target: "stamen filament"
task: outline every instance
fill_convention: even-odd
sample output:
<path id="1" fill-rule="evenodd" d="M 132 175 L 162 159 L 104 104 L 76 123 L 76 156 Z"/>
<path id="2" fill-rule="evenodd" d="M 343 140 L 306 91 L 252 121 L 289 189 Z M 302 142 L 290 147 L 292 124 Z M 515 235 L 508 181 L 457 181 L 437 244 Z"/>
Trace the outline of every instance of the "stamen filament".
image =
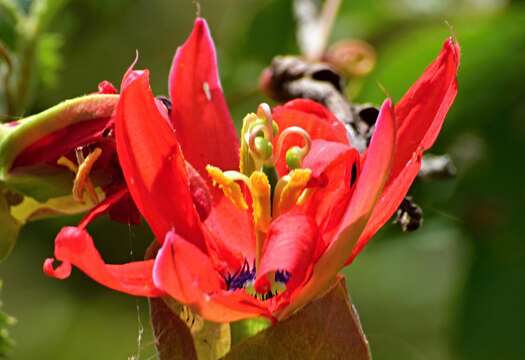
<path id="1" fill-rule="evenodd" d="M 265 126 L 267 130 L 268 141 L 271 142 L 273 141 L 273 120 L 270 106 L 266 103 L 261 103 L 258 108 L 257 113 L 258 117 L 266 120 Z"/>
<path id="2" fill-rule="evenodd" d="M 287 211 L 297 204 L 311 176 L 311 169 L 296 169 L 281 179 L 276 187 L 276 191 L 274 199 L 274 216 L 278 216 L 284 212 Z"/>
<path id="3" fill-rule="evenodd" d="M 72 191 L 73 197 L 77 202 L 84 203 L 83 196 L 83 190 L 87 191 L 91 201 L 95 204 L 99 203 L 99 198 L 91 181 L 89 178 L 89 174 L 95 161 L 100 157 L 102 150 L 97 148 L 85 159 L 78 149 L 76 152 L 77 160 L 82 160 L 80 167 L 75 164 L 65 156 L 61 156 L 57 161 L 57 164 L 65 167 L 75 174 L 76 174 Z"/>
<path id="4" fill-rule="evenodd" d="M 259 267 L 265 240 L 272 219 L 271 210 L 271 188 L 268 179 L 264 173 L 256 170 L 250 177 L 251 186 L 250 187 L 253 203 L 253 213 L 254 225 L 256 233 L 256 269 L 261 269 Z"/>
<path id="5" fill-rule="evenodd" d="M 275 153 L 277 158 L 282 154 L 284 141 L 288 136 L 295 134 L 301 136 L 305 144 L 295 155 L 299 157 L 299 161 L 302 162 L 302 160 L 309 152 L 311 148 L 312 141 L 310 135 L 303 128 L 296 126 L 291 126 L 282 131 L 278 139 L 276 151 Z"/>
<path id="6" fill-rule="evenodd" d="M 74 182 L 73 191 L 73 195 L 76 199 L 80 199 L 80 202 L 83 202 L 83 193 L 86 189 L 88 193 L 92 200 L 95 204 L 99 202 L 98 196 L 97 196 L 95 191 L 87 184 L 89 181 L 89 175 L 95 163 L 102 153 L 102 151 L 100 148 L 96 148 L 93 152 L 91 152 L 79 166 L 76 175 Z"/>

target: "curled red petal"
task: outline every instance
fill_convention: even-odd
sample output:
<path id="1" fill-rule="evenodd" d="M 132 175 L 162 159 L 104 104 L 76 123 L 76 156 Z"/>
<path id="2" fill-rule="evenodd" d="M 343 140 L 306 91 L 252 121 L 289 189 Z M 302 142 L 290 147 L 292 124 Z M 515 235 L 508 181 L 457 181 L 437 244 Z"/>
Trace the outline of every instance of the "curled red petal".
<path id="1" fill-rule="evenodd" d="M 148 72 L 144 71 L 142 75 L 127 83 L 121 94 L 115 118 L 115 133 L 118 157 L 130 192 L 135 203 L 153 231 L 159 241 L 163 241 L 167 232 L 173 228 L 179 233 L 189 239 L 202 249 L 206 249 L 200 227 L 199 216 L 194 206 L 186 170 L 186 163 L 172 128 L 159 112 L 152 93 L 149 87 Z"/>
<path id="2" fill-rule="evenodd" d="M 133 262 L 121 265 L 106 265 L 95 247 L 91 236 L 83 229 L 75 227 L 64 227 L 59 233 L 55 240 L 55 258 L 63 263 L 58 268 L 53 269 L 53 259 L 47 259 L 44 264 L 44 272 L 50 276 L 61 279 L 68 277 L 71 271 L 71 265 L 75 266 L 96 281 L 105 286 L 118 291 L 133 295 L 151 297 L 161 296 L 163 294 L 154 286 L 152 278 L 153 260 Z"/>
<path id="3" fill-rule="evenodd" d="M 395 114 L 398 128 L 396 153 L 391 175 L 392 179 L 397 176 L 418 149 L 427 150 L 434 142 L 441 128 L 446 115 L 457 94 L 457 74 L 460 58 L 460 47 L 451 37 L 445 43 L 439 55 L 418 80 L 412 86 L 395 107 Z"/>
<path id="4" fill-rule="evenodd" d="M 208 163 L 224 170 L 232 170 L 238 168 L 239 158 L 239 144 L 234 125 L 232 120 L 222 91 L 218 74 L 216 52 L 206 21 L 201 18 L 196 18 L 192 33 L 186 41 L 177 51 L 174 58 L 169 78 L 169 92 L 173 103 L 171 115 L 172 123 L 186 158 L 204 178 L 208 179 L 205 167 Z"/>
<path id="5" fill-rule="evenodd" d="M 55 268 L 53 266 L 55 259 L 53 258 L 49 258 L 44 261 L 43 270 L 47 276 L 57 278 L 55 279 L 63 280 L 69 277 L 72 271 L 72 267 L 70 262 L 64 261 Z"/>
<path id="6" fill-rule="evenodd" d="M 197 247 L 171 230 L 167 235 L 156 259 L 153 274 L 155 285 L 170 296 L 181 302 L 190 306 L 207 320 L 219 322 L 229 322 L 255 316 L 265 311 L 257 306 L 257 302 L 246 294 L 230 293 L 224 290 L 224 281 L 219 275 L 210 259 Z"/>
<path id="7" fill-rule="evenodd" d="M 277 271 L 285 271 L 289 273 L 290 278 L 287 284 L 287 291 L 292 291 L 303 282 L 313 264 L 313 259 L 318 239 L 318 231 L 314 220 L 305 214 L 289 212 L 280 216 L 271 223 L 265 243 L 259 267 L 257 270 L 257 276 L 255 287 L 259 292 L 264 293 L 270 289 L 263 289 L 268 280 L 267 277 Z"/>

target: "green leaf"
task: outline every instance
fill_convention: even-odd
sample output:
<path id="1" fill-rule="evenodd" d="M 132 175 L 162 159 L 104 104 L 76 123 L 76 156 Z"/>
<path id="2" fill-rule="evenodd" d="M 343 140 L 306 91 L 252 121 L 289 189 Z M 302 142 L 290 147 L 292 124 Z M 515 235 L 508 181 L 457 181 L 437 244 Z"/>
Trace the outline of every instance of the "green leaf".
<path id="1" fill-rule="evenodd" d="M 16 323 L 16 319 L 2 311 L 0 311 L 0 357 L 3 358 L 7 356 L 8 352 L 13 348 L 14 342 L 9 335 L 8 328 Z M 2 283 L 0 280 L 0 290 L 2 287 Z M 0 307 L 2 306 L 2 302 L 0 300 Z"/>
<path id="2" fill-rule="evenodd" d="M 231 351 L 224 359 L 230 360 L 241 359 L 329 359 L 370 360 L 371 356 L 367 340 L 362 329 L 358 315 L 350 300 L 343 280 L 340 280 L 326 295 L 308 305 L 299 312 L 250 338 L 245 340 L 235 347 Z"/>

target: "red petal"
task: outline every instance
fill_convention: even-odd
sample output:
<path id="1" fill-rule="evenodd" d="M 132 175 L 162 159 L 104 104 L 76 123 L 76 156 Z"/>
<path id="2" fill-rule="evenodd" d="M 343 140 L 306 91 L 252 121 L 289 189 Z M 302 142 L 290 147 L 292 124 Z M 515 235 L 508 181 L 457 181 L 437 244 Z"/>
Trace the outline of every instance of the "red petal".
<path id="1" fill-rule="evenodd" d="M 313 264 L 313 258 L 318 238 L 317 226 L 314 221 L 310 217 L 303 214 L 289 212 L 280 216 L 271 223 L 265 243 L 260 263 L 259 269 L 257 269 L 257 278 L 255 286 L 257 290 L 264 293 L 266 291 L 262 288 L 267 280 L 267 275 L 278 271 L 287 271 L 290 275 L 290 280 L 287 285 L 287 291 L 291 291 L 302 283 Z"/>
<path id="2" fill-rule="evenodd" d="M 71 263 L 96 281 L 105 286 L 121 292 L 133 295 L 152 297 L 160 296 L 163 294 L 154 286 L 152 278 L 153 260 L 134 262 L 122 265 L 106 265 L 95 247 L 92 238 L 85 230 L 75 227 L 65 227 L 60 231 L 55 240 L 55 258 L 63 263 L 56 269 L 52 268 L 53 259 L 47 259 L 44 264 L 44 271 L 47 275 L 61 279 L 68 277 L 71 271 Z"/>
<path id="3" fill-rule="evenodd" d="M 396 128 L 391 100 L 387 99 L 383 104 L 380 111 L 376 125 L 377 126 L 370 143 L 364 163 L 362 171 L 358 178 L 355 190 L 348 208 L 342 219 L 339 229 L 340 233 L 346 231 L 357 224 L 364 227 L 373 208 L 380 196 L 390 173 L 394 156 Z"/>
<path id="4" fill-rule="evenodd" d="M 439 55 L 433 63 L 426 69 L 424 73 L 403 97 L 395 107 L 395 114 L 398 125 L 397 143 L 396 154 L 391 176 L 392 178 L 396 177 L 412 157 L 414 152 L 420 148 L 427 150 L 434 142 L 441 128 L 446 115 L 457 94 L 457 81 L 456 77 L 459 65 L 460 49 L 458 44 L 452 39 L 447 39 Z"/>
<path id="5" fill-rule="evenodd" d="M 346 264 L 350 263 L 364 247 L 366 244 L 375 234 L 392 216 L 398 208 L 413 182 L 415 177 L 420 170 L 422 153 L 414 153 L 413 158 L 408 162 L 406 166 L 394 180 L 386 186 L 384 191 L 381 197 L 375 206 L 369 221 L 354 248 L 351 255 Z"/>
<path id="6" fill-rule="evenodd" d="M 354 149 L 347 145 L 339 143 L 320 140 L 314 140 L 312 144 L 311 150 L 304 161 L 303 166 L 312 169 L 312 179 L 325 179 L 323 186 L 312 189 L 315 191 L 306 204 L 306 211 L 311 214 L 319 225 L 323 240 L 322 250 L 332 238 L 331 230 L 335 230 L 335 226 L 338 225 L 343 214 L 347 207 L 359 173 L 360 160 L 359 153 Z"/>
<path id="7" fill-rule="evenodd" d="M 331 112 L 322 105 L 314 101 L 306 99 L 295 99 L 275 108 L 272 115 L 279 126 L 280 131 L 291 126 L 297 126 L 301 127 L 307 131 L 313 139 L 321 139 L 348 144 L 348 139 L 346 135 L 346 129 L 343 123 L 336 118 Z"/>
<path id="8" fill-rule="evenodd" d="M 206 182 L 194 168 L 187 161 L 186 166 L 187 174 L 189 179 L 190 193 L 191 193 L 193 202 L 198 213 L 201 221 L 204 221 L 209 215 L 212 209 L 212 197 L 209 189 Z"/>
<path id="9" fill-rule="evenodd" d="M 78 227 L 82 229 L 86 228 L 88 224 L 96 218 L 104 214 L 109 211 L 113 206 L 123 199 L 129 194 L 127 188 L 122 188 L 117 191 L 95 207 L 83 218 Z"/>
<path id="10" fill-rule="evenodd" d="M 197 18 L 192 32 L 188 39 L 177 51 L 174 58 L 169 78 L 169 91 L 173 103 L 171 116 L 173 125 L 186 158 L 204 178 L 208 178 L 205 166 L 210 164 L 225 170 L 237 169 L 239 162 L 239 145 L 236 133 L 221 87 L 218 72 L 215 48 L 205 19 Z"/>
<path id="11" fill-rule="evenodd" d="M 405 95 L 395 109 L 396 120 L 399 125 L 394 163 L 391 174 L 384 191 L 373 212 L 371 218 L 352 253 L 347 263 L 350 263 L 363 248 L 371 237 L 388 221 L 398 208 L 414 180 L 419 172 L 422 153 L 432 146 L 441 128 L 445 117 L 457 94 L 457 81 L 456 77 L 459 64 L 460 49 L 458 44 L 452 39 L 448 39 L 445 43 L 441 52 L 437 58 Z"/>
<path id="12" fill-rule="evenodd" d="M 171 231 L 167 235 L 162 247 L 157 256 L 154 268 L 154 281 L 156 285 L 170 296 L 183 303 L 190 305 L 205 319 L 218 322 L 230 322 L 257 315 L 261 313 L 261 309 L 256 307 L 257 302 L 246 294 L 224 292 L 224 282 L 220 277 L 209 258 L 194 245 Z"/>
<path id="13" fill-rule="evenodd" d="M 281 316 L 289 315 L 309 302 L 330 285 L 337 274 L 341 270 L 352 251 L 354 245 L 365 226 L 388 177 L 392 163 L 395 146 L 396 129 L 391 100 L 387 99 L 383 104 L 378 117 L 376 130 L 373 135 L 363 169 L 359 177 L 349 205 L 342 219 L 336 238 L 315 264 L 311 278 L 305 285 L 296 292 L 289 306 Z"/>
<path id="14" fill-rule="evenodd" d="M 297 99 L 289 102 L 282 106 L 276 107 L 273 112 L 273 118 L 277 123 L 281 132 L 285 129 L 292 126 L 297 126 L 302 128 L 308 132 L 312 140 L 319 139 L 348 144 L 345 125 L 340 121 L 323 106 L 313 101 L 305 99 Z M 304 142 L 299 135 L 290 135 L 283 143 L 283 149 L 288 149 L 293 146 L 303 146 Z M 286 173 L 285 157 L 286 151 L 281 150 L 277 163 L 277 167 L 280 174 Z"/>
<path id="15" fill-rule="evenodd" d="M 251 213 L 241 210 L 232 204 L 230 200 L 223 196 L 216 199 L 211 212 L 205 223 L 209 229 L 214 238 L 230 251 L 233 254 L 238 254 L 250 262 L 254 259 L 255 243 Z M 240 263 L 242 265 L 243 258 Z"/>
<path id="16" fill-rule="evenodd" d="M 168 122 L 160 114 L 149 86 L 147 70 L 140 76 L 130 82 L 125 80 L 127 84 L 121 95 L 115 119 L 115 133 L 119 160 L 130 192 L 137 206 L 151 227 L 158 240 L 162 241 L 169 230 L 176 228 L 177 232 L 191 240 L 203 250 L 205 246 L 200 228 L 199 216 L 194 207 L 189 188 L 189 181 L 187 177 L 185 161 L 174 133 Z"/>

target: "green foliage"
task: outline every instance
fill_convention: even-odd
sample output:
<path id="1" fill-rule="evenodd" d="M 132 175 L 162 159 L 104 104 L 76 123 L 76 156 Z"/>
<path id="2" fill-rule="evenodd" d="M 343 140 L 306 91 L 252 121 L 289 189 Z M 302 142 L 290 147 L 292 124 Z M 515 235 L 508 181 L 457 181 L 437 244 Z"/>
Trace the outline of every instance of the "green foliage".
<path id="1" fill-rule="evenodd" d="M 2 100 L 0 108 L 0 120 L 7 120 L 18 117 L 26 112 L 26 108 L 32 102 L 35 91 L 40 87 L 45 88 L 55 85 L 58 71 L 61 65 L 60 55 L 61 39 L 60 35 L 48 33 L 48 29 L 53 20 L 66 4 L 68 0 L 35 0 L 26 4 L 9 0 L 0 0 L 0 15 L 4 15 L 0 21 L 0 65 L 0 69 L 2 85 Z"/>
<path id="2" fill-rule="evenodd" d="M 14 342 L 9 335 L 8 328 L 15 324 L 16 320 L 11 316 L 0 310 L 0 358 L 7 357 L 13 348 Z M 2 286 L 2 282 L 0 280 L 0 290 Z M 0 300 L 0 309 L 3 303 Z"/>

